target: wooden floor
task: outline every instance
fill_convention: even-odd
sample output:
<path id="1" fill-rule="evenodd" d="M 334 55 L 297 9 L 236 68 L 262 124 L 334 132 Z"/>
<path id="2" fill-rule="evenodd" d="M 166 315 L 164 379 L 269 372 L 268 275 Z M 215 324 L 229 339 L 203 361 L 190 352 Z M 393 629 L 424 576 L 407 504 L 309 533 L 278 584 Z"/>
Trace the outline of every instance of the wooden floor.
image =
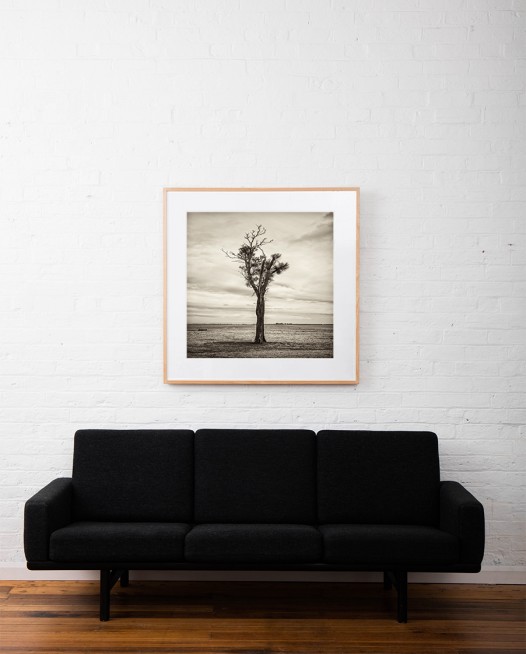
<path id="1" fill-rule="evenodd" d="M 455 653 L 460 654 L 524 654 L 526 650 L 525 610 L 526 586 L 409 584 L 409 623 L 396 623 L 396 600 L 394 591 L 384 591 L 381 584 L 222 582 L 132 582 L 128 588 L 115 587 L 112 593 L 112 620 L 102 624 L 98 618 L 98 584 L 94 582 L 0 582 L 0 652 L 49 654 L 174 653 L 214 653 L 261 654 L 293 652 L 297 653 L 342 654 L 364 653 L 399 654 Z"/>

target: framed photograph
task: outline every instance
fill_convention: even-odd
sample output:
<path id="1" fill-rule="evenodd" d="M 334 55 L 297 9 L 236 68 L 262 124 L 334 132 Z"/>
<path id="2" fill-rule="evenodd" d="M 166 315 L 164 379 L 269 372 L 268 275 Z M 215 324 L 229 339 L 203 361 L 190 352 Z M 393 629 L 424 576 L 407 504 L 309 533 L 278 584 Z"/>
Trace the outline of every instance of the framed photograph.
<path id="1" fill-rule="evenodd" d="M 165 188 L 164 196 L 164 382 L 171 384 L 358 384 L 358 350 L 359 188 L 354 188 Z"/>

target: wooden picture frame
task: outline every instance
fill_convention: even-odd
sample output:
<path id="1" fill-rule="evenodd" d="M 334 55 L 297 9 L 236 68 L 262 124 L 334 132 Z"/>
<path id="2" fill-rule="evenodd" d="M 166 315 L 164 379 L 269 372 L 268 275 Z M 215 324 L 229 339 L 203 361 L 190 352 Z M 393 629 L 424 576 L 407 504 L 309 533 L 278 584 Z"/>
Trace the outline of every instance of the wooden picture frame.
<path id="1" fill-rule="evenodd" d="M 330 188 L 164 188 L 164 382 L 168 384 L 357 384 L 359 379 L 359 189 L 355 187 Z"/>

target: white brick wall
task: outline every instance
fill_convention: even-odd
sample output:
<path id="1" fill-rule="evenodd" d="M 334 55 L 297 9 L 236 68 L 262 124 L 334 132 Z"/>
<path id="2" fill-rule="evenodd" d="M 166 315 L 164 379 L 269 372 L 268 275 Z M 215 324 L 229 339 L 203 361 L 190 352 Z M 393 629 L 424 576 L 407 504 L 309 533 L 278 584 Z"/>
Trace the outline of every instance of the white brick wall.
<path id="1" fill-rule="evenodd" d="M 432 429 L 440 436 L 443 477 L 461 480 L 485 503 L 488 532 L 486 569 L 525 571 L 524 497 L 526 356 L 525 89 L 526 85 L 525 4 L 522 0 L 219 0 L 0 0 L 0 289 L 1 546 L 3 566 L 22 566 L 22 512 L 24 499 L 54 477 L 70 473 L 73 433 L 79 427 L 264 426 Z M 360 186 L 362 190 L 361 339 L 361 384 L 357 387 L 170 387 L 162 385 L 162 277 L 161 188 L 167 186 Z"/>

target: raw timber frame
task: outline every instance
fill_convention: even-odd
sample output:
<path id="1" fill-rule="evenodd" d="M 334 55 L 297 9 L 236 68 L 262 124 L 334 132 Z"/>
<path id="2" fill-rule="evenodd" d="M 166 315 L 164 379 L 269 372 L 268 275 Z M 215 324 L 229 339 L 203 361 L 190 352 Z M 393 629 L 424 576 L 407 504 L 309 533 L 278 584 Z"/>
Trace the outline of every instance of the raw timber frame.
<path id="1" fill-rule="evenodd" d="M 307 188 L 164 188 L 164 383 L 171 384 L 358 384 L 359 377 L 359 189 L 355 187 Z M 338 236 L 334 243 L 334 310 L 337 318 L 334 327 L 334 357 L 330 359 L 261 359 L 256 357 L 248 359 L 215 359 L 188 359 L 186 352 L 186 228 L 185 221 L 188 213 L 211 210 L 240 212 L 261 211 L 264 205 L 266 211 L 276 211 L 275 206 L 286 212 L 327 210 L 334 213 L 334 223 Z"/>

